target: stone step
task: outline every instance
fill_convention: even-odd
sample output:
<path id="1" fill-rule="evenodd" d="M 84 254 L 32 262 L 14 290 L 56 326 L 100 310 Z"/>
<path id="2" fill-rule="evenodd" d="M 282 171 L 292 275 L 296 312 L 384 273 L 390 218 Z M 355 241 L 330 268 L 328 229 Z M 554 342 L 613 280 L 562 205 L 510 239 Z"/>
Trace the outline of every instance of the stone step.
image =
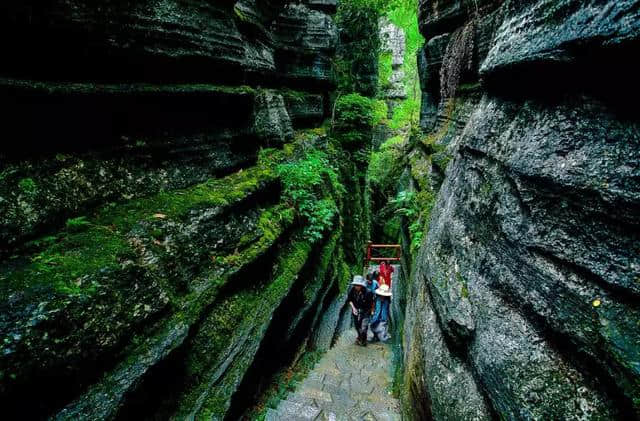
<path id="1" fill-rule="evenodd" d="M 278 406 L 277 416 L 284 420 L 300 420 L 311 419 L 323 421 L 355 420 L 394 421 L 401 419 L 399 402 L 389 393 L 391 385 L 391 376 L 389 370 L 390 353 L 388 345 L 374 344 L 366 348 L 357 347 L 352 342 L 355 337 L 354 332 L 345 332 L 333 349 L 327 352 L 308 377 L 299 384 L 297 390 Z"/>
<path id="2" fill-rule="evenodd" d="M 322 388 L 303 387 L 296 393 L 297 395 L 307 399 L 314 400 L 317 402 L 324 402 L 331 403 L 333 400 L 330 393 L 322 390 Z"/>
<path id="3" fill-rule="evenodd" d="M 320 414 L 321 410 L 311 399 L 306 399 L 297 395 L 293 395 L 288 397 L 279 404 L 277 412 L 282 416 L 281 420 L 313 420 Z"/>
<path id="4" fill-rule="evenodd" d="M 272 408 L 268 408 L 265 417 L 265 421 L 277 421 L 281 420 L 280 415 L 280 414 L 277 410 Z"/>

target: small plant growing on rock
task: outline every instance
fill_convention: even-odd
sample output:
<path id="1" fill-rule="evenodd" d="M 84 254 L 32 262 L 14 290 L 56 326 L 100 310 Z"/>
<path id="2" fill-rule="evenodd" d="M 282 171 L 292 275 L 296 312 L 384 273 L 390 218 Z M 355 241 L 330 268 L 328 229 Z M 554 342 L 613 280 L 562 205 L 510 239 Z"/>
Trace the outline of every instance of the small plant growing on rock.
<path id="1" fill-rule="evenodd" d="M 85 230 L 91 224 L 84 215 L 80 217 L 71 218 L 66 221 L 66 227 L 69 232 L 79 232 Z"/>
<path id="2" fill-rule="evenodd" d="M 35 194 L 37 190 L 37 186 L 35 182 L 32 178 L 24 178 L 19 181 L 18 186 L 20 190 L 24 193 L 28 195 L 33 195 Z"/>

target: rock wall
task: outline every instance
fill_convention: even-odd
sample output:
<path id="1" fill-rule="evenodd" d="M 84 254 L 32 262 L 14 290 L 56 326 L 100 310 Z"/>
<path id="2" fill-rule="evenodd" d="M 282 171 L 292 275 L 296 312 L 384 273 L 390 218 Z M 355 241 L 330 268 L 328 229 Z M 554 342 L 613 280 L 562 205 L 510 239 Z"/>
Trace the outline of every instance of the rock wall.
<path id="1" fill-rule="evenodd" d="M 323 309 L 339 307 L 354 251 L 345 249 L 340 228 L 311 239 L 307 233 L 308 222 L 296 212 L 295 204 L 284 196 L 279 164 L 305 161 L 307 151 L 316 150 L 336 161 L 341 154 L 318 126 L 328 114 L 328 96 L 333 89 L 332 62 L 339 36 L 333 17 L 336 1 L 239 0 L 218 2 L 167 0 L 106 2 L 100 5 L 82 0 L 57 0 L 46 2 L 27 1 L 4 6 L 0 21 L 4 59 L 0 69 L 0 93 L 5 141 L 0 149 L 0 399 L 6 419 L 35 419 L 238 418 L 264 387 L 275 370 L 286 365 L 306 347 L 328 348 L 339 320 L 320 317 Z M 331 219 L 337 227 L 350 205 L 325 173 L 319 174 L 323 181 L 312 192 L 337 207 Z M 346 166 L 339 176 L 346 181 L 355 176 Z"/>
<path id="2" fill-rule="evenodd" d="M 389 107 L 389 113 L 391 116 L 395 104 L 401 100 L 406 99 L 405 84 L 404 85 L 405 74 L 403 68 L 406 47 L 404 31 L 395 25 L 386 18 L 382 18 L 379 24 L 380 31 L 381 53 L 383 57 L 388 57 L 391 63 L 391 74 L 388 81 L 383 82 L 382 92 L 380 92 L 380 96 L 385 99 Z"/>
<path id="3" fill-rule="evenodd" d="M 427 41 L 420 56 L 423 103 L 422 125 L 426 132 L 409 155 L 412 189 L 436 194 L 427 234 L 413 262 L 403 329 L 403 390 L 407 415 L 414 419 L 637 419 L 640 415 L 640 309 L 638 303 L 640 228 L 640 120 L 625 104 L 638 93 L 634 77 L 639 67 L 628 60 L 640 43 L 640 2 L 634 0 L 610 1 L 537 0 L 515 1 L 420 1 L 420 28 Z"/>

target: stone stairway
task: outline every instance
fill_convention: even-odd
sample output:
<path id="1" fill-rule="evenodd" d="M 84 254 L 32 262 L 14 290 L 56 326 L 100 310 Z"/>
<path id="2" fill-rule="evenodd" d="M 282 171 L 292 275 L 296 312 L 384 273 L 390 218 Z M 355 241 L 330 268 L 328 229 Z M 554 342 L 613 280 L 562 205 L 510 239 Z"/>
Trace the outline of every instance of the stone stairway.
<path id="1" fill-rule="evenodd" d="M 356 335 L 352 328 L 343 333 L 334 348 L 328 351 L 305 380 L 285 400 L 281 401 L 277 409 L 269 409 L 266 416 L 266 421 L 328 420 L 334 421 L 351 420 L 363 420 L 379 421 L 401 420 L 399 402 L 391 395 L 391 345 L 378 343 L 374 344 L 370 343 L 367 347 L 361 347 L 354 344 Z"/>

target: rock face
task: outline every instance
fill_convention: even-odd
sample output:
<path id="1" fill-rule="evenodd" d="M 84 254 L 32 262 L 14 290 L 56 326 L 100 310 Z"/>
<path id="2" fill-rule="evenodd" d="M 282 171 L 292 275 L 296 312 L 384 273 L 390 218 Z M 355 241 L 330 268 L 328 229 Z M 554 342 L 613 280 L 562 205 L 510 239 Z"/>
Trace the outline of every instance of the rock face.
<path id="1" fill-rule="evenodd" d="M 310 237 L 305 234 L 308 223 L 286 196 L 279 165 L 303 162 L 312 150 L 337 163 L 340 151 L 329 148 L 324 130 L 318 127 L 327 114 L 337 33 L 333 18 L 336 1 L 291 2 L 278 0 L 198 1 L 116 1 L 98 5 L 82 0 L 59 0 L 8 5 L 0 17 L 5 64 L 0 71 L 0 102 L 3 106 L 3 134 L 8 141 L 0 149 L 0 400 L 5 418 L 108 419 L 173 418 L 218 419 L 240 417 L 276 372 L 306 348 L 326 349 L 331 345 L 339 320 L 321 317 L 324 309 L 340 310 L 354 257 L 349 261 L 341 230 Z M 337 226 L 349 206 L 327 174 L 319 174 L 318 199 L 336 206 L 331 217 Z M 356 174 L 348 167 L 332 179 L 351 180 Z M 361 226 L 350 225 L 351 237 L 364 237 Z"/>
<path id="2" fill-rule="evenodd" d="M 635 91 L 632 73 L 638 70 L 624 58 L 636 50 L 640 36 L 639 1 L 584 2 L 569 0 L 534 0 L 522 2 L 423 1 L 420 5 L 421 29 L 427 40 L 420 59 L 423 100 L 423 126 L 427 131 L 410 165 L 415 189 L 437 193 L 428 231 L 414 262 L 403 331 L 405 403 L 408 415 L 416 419 L 637 419 L 640 415 L 640 348 L 638 295 L 640 231 L 640 120 L 620 105 Z M 443 161 L 436 156 L 442 152 L 451 158 Z"/>
<path id="3" fill-rule="evenodd" d="M 406 95 L 404 83 L 404 73 L 403 69 L 405 50 L 405 35 L 403 30 L 387 20 L 384 17 L 379 24 L 380 32 L 381 54 L 388 55 L 391 62 L 391 74 L 381 94 L 389 102 L 405 99 Z"/>

